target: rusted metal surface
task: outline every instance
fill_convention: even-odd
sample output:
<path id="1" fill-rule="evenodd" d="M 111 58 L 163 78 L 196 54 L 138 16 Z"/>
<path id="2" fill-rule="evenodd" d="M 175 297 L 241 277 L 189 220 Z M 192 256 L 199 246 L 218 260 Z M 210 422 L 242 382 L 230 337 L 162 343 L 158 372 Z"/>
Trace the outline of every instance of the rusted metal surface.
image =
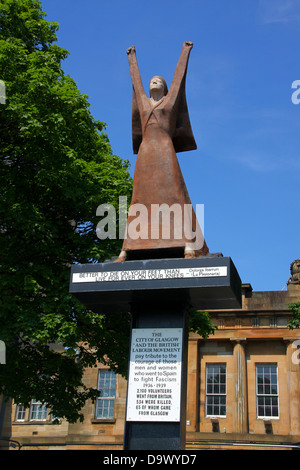
<path id="1" fill-rule="evenodd" d="M 134 46 L 127 50 L 133 91 L 132 127 L 133 147 L 134 153 L 138 154 L 135 168 L 133 189 L 131 205 L 127 222 L 127 227 L 133 222 L 136 214 L 132 214 L 132 208 L 138 204 L 143 205 L 146 209 L 146 215 L 139 214 L 140 226 L 145 227 L 139 239 L 133 239 L 128 232 L 123 244 L 122 254 L 132 251 L 156 249 L 182 248 L 182 257 L 186 248 L 191 242 L 192 234 L 197 232 L 199 237 L 199 228 L 194 210 L 192 209 L 190 218 L 184 217 L 184 209 L 186 205 L 192 206 L 177 157 L 176 152 L 186 151 L 195 149 L 196 145 L 190 123 L 186 100 L 185 85 L 186 75 L 189 56 L 192 46 L 191 42 L 186 41 L 183 45 L 172 83 L 169 90 L 162 77 L 157 76 L 150 88 L 150 98 L 146 94 L 142 84 Z M 163 231 L 163 220 L 160 220 L 157 230 L 153 233 L 152 228 L 152 219 L 159 216 L 156 212 L 160 204 L 165 204 L 168 208 L 181 207 L 182 218 L 171 219 L 171 224 L 170 236 L 166 238 L 162 235 Z M 185 257 L 204 256 L 209 252 L 201 231 L 200 238 L 200 243 L 196 250 L 189 250 L 193 253 Z M 175 236 L 176 224 L 182 226 L 181 237 Z M 162 82 L 161 94 L 159 94 L 159 86 Z"/>

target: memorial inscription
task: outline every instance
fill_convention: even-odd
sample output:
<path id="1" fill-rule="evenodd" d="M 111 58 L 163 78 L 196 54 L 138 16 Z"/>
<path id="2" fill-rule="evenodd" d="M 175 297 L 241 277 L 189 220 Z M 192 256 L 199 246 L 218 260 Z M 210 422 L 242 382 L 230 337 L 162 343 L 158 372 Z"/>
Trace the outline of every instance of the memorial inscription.
<path id="1" fill-rule="evenodd" d="M 182 328 L 176 328 L 144 329 L 139 328 L 132 330 L 131 350 L 130 359 L 130 370 L 128 388 L 127 411 L 127 421 L 167 421 L 176 422 L 180 421 L 180 401 L 182 358 Z"/>
<path id="2" fill-rule="evenodd" d="M 206 277 L 223 277 L 227 276 L 227 266 L 212 266 L 210 267 L 188 268 L 164 269 L 154 269 L 144 270 L 140 269 L 136 270 L 131 270 L 96 272 L 91 272 L 73 273 L 72 283 L 93 282 L 108 282 L 144 280 L 165 279 L 179 279 L 199 277 L 199 278 Z"/>

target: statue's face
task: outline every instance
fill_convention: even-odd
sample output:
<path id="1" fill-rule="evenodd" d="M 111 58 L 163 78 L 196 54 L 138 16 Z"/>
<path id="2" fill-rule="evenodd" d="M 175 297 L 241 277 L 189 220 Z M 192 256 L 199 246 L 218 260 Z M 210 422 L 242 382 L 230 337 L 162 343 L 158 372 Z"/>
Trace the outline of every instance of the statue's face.
<path id="1" fill-rule="evenodd" d="M 153 90 L 158 91 L 162 91 L 160 92 L 164 93 L 164 89 L 165 87 L 163 82 L 159 77 L 155 76 L 150 80 L 149 88 L 150 92 L 150 96 Z"/>

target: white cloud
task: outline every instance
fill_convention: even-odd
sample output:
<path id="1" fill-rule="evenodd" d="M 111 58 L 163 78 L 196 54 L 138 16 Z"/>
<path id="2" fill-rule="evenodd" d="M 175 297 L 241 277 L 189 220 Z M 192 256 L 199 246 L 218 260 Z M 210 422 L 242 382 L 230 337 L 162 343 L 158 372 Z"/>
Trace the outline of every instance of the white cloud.
<path id="1" fill-rule="evenodd" d="M 299 0 L 259 0 L 259 20 L 261 24 L 282 23 L 288 23 L 298 21 L 300 21 L 300 4 Z"/>
<path id="2" fill-rule="evenodd" d="M 271 160 L 268 155 L 255 149 L 254 151 L 248 150 L 249 151 L 242 150 L 240 153 L 238 152 L 231 158 L 251 170 L 257 172 L 268 172 L 278 170 L 281 166 L 279 162 L 274 160 L 275 159 Z"/>
<path id="3" fill-rule="evenodd" d="M 300 163 L 297 155 L 284 155 L 278 151 L 277 155 L 272 149 L 261 150 L 254 146 L 252 149 L 243 149 L 237 150 L 229 156 L 230 159 L 254 172 L 262 173 L 278 171 L 283 172 L 294 172 L 298 173 L 300 169 Z"/>

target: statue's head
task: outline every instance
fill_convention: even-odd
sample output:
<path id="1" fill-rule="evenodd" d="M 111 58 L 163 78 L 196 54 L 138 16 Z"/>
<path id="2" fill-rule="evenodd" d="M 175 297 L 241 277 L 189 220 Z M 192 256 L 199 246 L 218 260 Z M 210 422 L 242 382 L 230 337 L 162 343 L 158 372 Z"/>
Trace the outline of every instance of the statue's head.
<path id="1" fill-rule="evenodd" d="M 293 275 L 299 273 L 300 273 L 300 260 L 298 259 L 297 259 L 293 261 L 290 266 L 291 274 Z"/>
<path id="2" fill-rule="evenodd" d="M 168 92 L 168 88 L 166 82 L 163 77 L 157 75 L 153 77 L 152 77 L 149 84 L 150 97 L 151 95 L 152 90 L 155 90 L 156 92 L 161 90 L 164 97 Z"/>

